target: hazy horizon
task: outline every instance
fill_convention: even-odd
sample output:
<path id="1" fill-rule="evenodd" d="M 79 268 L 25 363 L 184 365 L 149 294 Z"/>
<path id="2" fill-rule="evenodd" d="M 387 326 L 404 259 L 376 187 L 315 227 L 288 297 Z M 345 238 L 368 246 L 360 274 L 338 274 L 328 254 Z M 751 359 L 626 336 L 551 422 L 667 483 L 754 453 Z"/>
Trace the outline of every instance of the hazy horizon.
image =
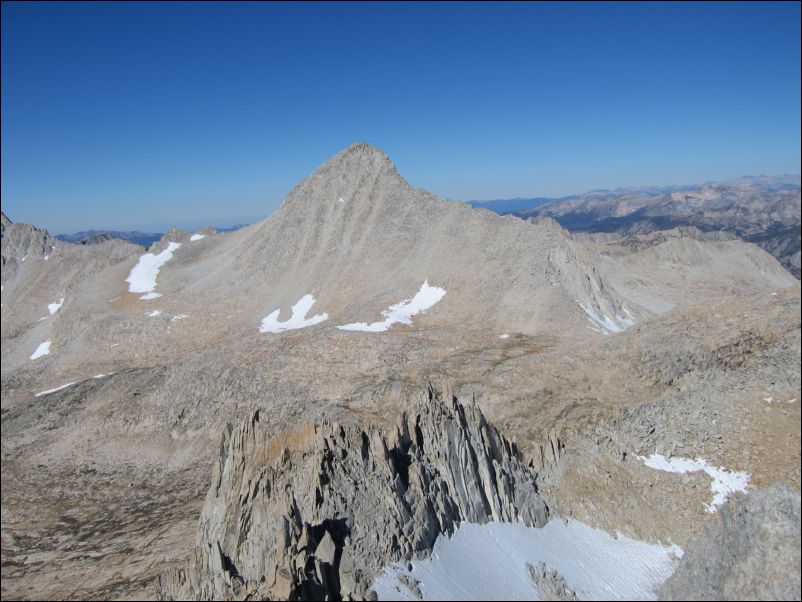
<path id="1" fill-rule="evenodd" d="M 102 231 L 139 231 L 145 233 L 163 233 L 173 227 L 188 231 L 195 230 L 209 226 L 219 229 L 252 224 L 269 217 L 283 200 L 283 198 L 268 212 L 260 215 L 204 217 L 184 216 L 172 220 L 134 223 L 124 222 L 106 225 L 92 225 L 65 230 L 34 223 L 32 225 L 45 229 L 56 235 L 71 235 L 79 232 L 95 230 Z M 772 178 L 799 178 L 801 174 L 750 174 L 714 180 L 710 179 L 693 183 L 670 183 L 615 186 L 607 189 L 597 188 L 572 192 L 558 197 L 551 197 L 535 194 L 509 198 L 496 197 L 484 199 L 448 199 L 466 202 L 479 202 L 510 201 L 520 199 L 528 199 L 547 198 L 556 200 L 574 195 L 586 194 L 602 190 L 618 190 L 656 188 L 673 186 L 688 187 L 698 186 L 709 183 L 722 182 L 743 178 L 763 177 Z M 5 213 L 14 222 L 31 223 L 18 219 Z"/>

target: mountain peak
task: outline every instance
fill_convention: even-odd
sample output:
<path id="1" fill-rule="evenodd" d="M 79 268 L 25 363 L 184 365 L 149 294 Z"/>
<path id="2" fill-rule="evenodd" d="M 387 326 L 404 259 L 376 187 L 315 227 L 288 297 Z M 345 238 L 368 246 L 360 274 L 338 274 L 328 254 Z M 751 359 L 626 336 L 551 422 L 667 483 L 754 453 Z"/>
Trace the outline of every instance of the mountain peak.
<path id="1" fill-rule="evenodd" d="M 356 142 L 335 155 L 320 167 L 332 166 L 330 167 L 343 166 L 349 169 L 367 169 L 371 171 L 384 170 L 390 171 L 396 173 L 395 167 L 387 155 L 380 149 L 364 142 Z"/>
<path id="2" fill-rule="evenodd" d="M 365 155 L 374 156 L 385 159 L 389 162 L 389 159 L 385 153 L 380 149 L 365 142 L 358 141 L 352 144 L 336 155 L 335 157 L 342 155 Z"/>
<path id="3" fill-rule="evenodd" d="M 378 196 L 387 195 L 390 191 L 407 190 L 411 188 L 404 178 L 399 174 L 389 157 L 380 149 L 362 142 L 358 142 L 349 146 L 326 161 L 293 189 L 282 204 L 282 208 L 291 206 L 303 207 L 306 212 L 310 206 L 310 199 L 318 199 L 320 205 L 327 206 L 331 203 L 342 204 L 351 201 L 371 202 Z"/>

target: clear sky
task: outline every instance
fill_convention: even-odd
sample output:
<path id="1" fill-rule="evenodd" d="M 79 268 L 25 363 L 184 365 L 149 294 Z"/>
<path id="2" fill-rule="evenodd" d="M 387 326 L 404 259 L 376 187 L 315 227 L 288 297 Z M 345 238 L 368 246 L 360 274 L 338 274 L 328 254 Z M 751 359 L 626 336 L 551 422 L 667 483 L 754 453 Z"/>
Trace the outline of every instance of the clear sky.
<path id="1" fill-rule="evenodd" d="M 563 195 L 598 188 L 702 182 L 750 174 L 800 173 L 800 3 L 443 4 L 61 3 L 2 2 L 2 207 L 9 217 L 60 233 L 95 227 L 223 226 L 269 214 L 298 181 L 330 156 L 357 140 L 383 148 L 409 182 L 443 196 L 462 200 Z"/>

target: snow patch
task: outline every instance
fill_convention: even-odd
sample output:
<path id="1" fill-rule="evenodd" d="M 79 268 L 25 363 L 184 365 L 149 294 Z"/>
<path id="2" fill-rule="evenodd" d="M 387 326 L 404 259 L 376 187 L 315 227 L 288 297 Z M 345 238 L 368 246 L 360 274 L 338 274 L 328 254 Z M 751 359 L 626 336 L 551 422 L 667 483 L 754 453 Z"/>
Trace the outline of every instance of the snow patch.
<path id="1" fill-rule="evenodd" d="M 50 315 L 52 315 L 56 313 L 62 306 L 65 299 L 65 298 L 62 297 L 58 303 L 54 303 L 48 304 L 48 310 Z"/>
<path id="2" fill-rule="evenodd" d="M 141 296 L 140 295 L 140 299 L 145 300 L 151 300 L 163 296 L 159 293 L 153 292 L 151 292 Z"/>
<path id="3" fill-rule="evenodd" d="M 166 248 L 158 254 L 148 253 L 141 256 L 136 266 L 134 266 L 126 280 L 129 284 L 129 292 L 136 293 L 148 293 L 139 298 L 144 299 L 151 299 L 161 295 L 152 291 L 156 286 L 156 280 L 160 269 L 173 255 L 174 251 L 180 247 L 181 243 L 170 242 Z"/>
<path id="4" fill-rule="evenodd" d="M 413 298 L 404 300 L 381 312 L 385 319 L 380 322 L 369 323 L 361 322 L 338 326 L 338 329 L 349 331 L 380 332 L 388 330 L 395 323 L 411 325 L 412 317 L 431 308 L 442 299 L 446 292 L 443 288 L 429 286 L 427 279 Z"/>
<path id="5" fill-rule="evenodd" d="M 707 461 L 701 458 L 693 459 L 676 457 L 668 459 L 659 454 L 653 454 L 648 457 L 638 456 L 639 460 L 643 461 L 648 467 L 667 472 L 682 474 L 703 471 L 712 478 L 711 489 L 714 495 L 711 504 L 705 504 L 706 511 L 713 514 L 725 503 L 728 496 L 735 492 L 746 492 L 751 475 L 746 472 L 731 471 L 724 468 L 711 466 Z"/>
<path id="6" fill-rule="evenodd" d="M 35 394 L 35 397 L 39 397 L 45 395 L 61 390 L 76 384 L 77 381 L 74 381 L 55 388 L 43 391 Z"/>
<path id="7" fill-rule="evenodd" d="M 584 311 L 593 325 L 591 328 L 605 335 L 622 332 L 634 324 L 635 320 L 628 310 L 622 308 L 626 315 L 617 314 L 614 319 L 592 308 L 589 308 L 580 303 L 579 305 Z"/>
<path id="8" fill-rule="evenodd" d="M 160 315 L 162 311 L 158 310 L 154 310 L 146 313 L 146 316 L 151 317 L 155 317 Z"/>
<path id="9" fill-rule="evenodd" d="M 190 241 L 197 241 L 203 239 L 207 235 L 195 233 L 197 234 L 193 234 L 190 238 Z"/>
<path id="10" fill-rule="evenodd" d="M 49 259 L 49 255 L 45 255 L 44 258 L 45 262 L 46 261 Z"/>
<path id="11" fill-rule="evenodd" d="M 280 309 L 277 309 L 264 318 L 259 329 L 261 333 L 280 333 L 289 330 L 299 329 L 317 324 L 328 319 L 328 313 L 319 314 L 307 319 L 305 316 L 311 309 L 315 302 L 315 297 L 309 293 L 300 299 L 296 304 L 292 306 L 292 315 L 288 320 L 281 322 L 278 320 Z"/>
<path id="12" fill-rule="evenodd" d="M 30 357 L 31 360 L 34 360 L 45 355 L 49 354 L 50 352 L 51 341 L 48 340 L 40 344 L 34 352 Z"/>
<path id="13" fill-rule="evenodd" d="M 527 573 L 526 564 L 544 563 L 548 569 L 557 571 L 581 599 L 608 600 L 640 600 L 657 599 L 656 589 L 675 571 L 676 560 L 684 553 L 677 545 L 666 546 L 638 541 L 620 535 L 616 538 L 577 521 L 555 518 L 542 528 L 528 527 L 520 523 L 489 523 L 482 525 L 464 522 L 451 538 L 439 536 L 429 559 L 411 562 L 412 570 L 399 563 L 385 569 L 372 585 L 380 600 L 415 600 L 414 595 L 397 576 L 406 576 L 417 580 L 424 600 L 538 600 L 538 594 Z"/>
<path id="14" fill-rule="evenodd" d="M 782 401 L 778 399 L 776 400 L 772 397 L 764 397 L 766 398 L 762 398 L 769 404 L 775 403 L 783 403 Z M 795 398 L 793 398 L 788 400 L 784 403 L 792 404 L 796 402 L 798 400 Z"/>
<path id="15" fill-rule="evenodd" d="M 170 321 L 176 321 L 187 318 L 188 316 L 184 314 L 178 314 L 180 315 L 175 315 L 170 318 Z"/>
<path id="16" fill-rule="evenodd" d="M 498 338 L 503 339 L 508 339 L 510 335 L 505 333 L 498 336 L 500 337 Z"/>

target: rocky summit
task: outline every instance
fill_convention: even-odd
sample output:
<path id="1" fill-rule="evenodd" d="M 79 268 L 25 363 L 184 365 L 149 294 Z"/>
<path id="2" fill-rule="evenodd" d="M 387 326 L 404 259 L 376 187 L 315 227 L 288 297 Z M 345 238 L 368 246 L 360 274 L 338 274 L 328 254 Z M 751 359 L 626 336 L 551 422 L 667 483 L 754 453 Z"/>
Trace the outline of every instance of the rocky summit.
<path id="1" fill-rule="evenodd" d="M 800 384 L 800 287 L 787 262 L 739 236 L 682 222 L 660 230 L 568 232 L 545 209 L 537 216 L 503 216 L 413 188 L 381 150 L 360 142 L 335 155 L 297 185 L 269 218 L 233 232 L 170 230 L 148 247 L 105 236 L 72 243 L 2 215 L 2 594 L 4 599 L 436 599 L 470 590 L 478 597 L 698 599 L 734 596 L 756 599 L 799 598 Z"/>

